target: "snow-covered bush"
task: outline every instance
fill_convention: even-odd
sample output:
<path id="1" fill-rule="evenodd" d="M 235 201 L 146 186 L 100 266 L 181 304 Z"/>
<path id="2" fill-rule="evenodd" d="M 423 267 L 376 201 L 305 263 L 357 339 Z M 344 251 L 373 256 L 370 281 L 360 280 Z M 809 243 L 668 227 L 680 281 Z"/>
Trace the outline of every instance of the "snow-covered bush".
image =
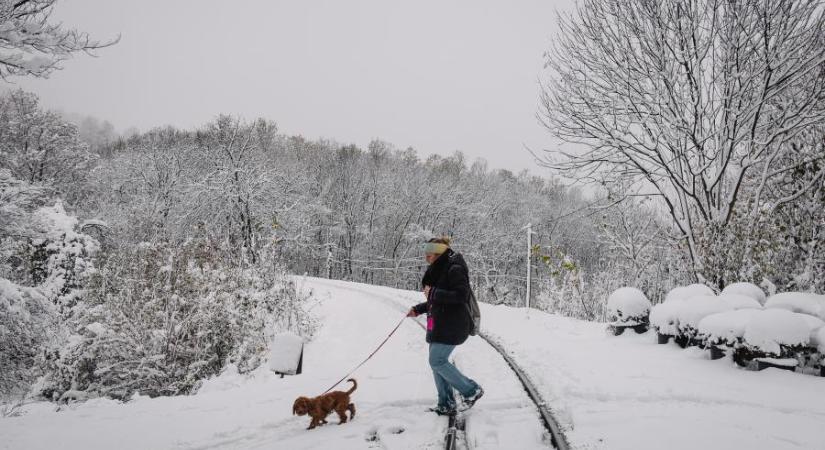
<path id="1" fill-rule="evenodd" d="M 816 333 L 825 326 L 825 322 L 813 316 L 779 309 L 739 309 L 708 315 L 700 321 L 698 331 L 706 346 L 726 346 L 734 349 L 734 361 L 743 366 L 747 365 L 751 359 L 762 357 L 796 358 L 801 366 L 817 364 Z"/>
<path id="2" fill-rule="evenodd" d="M 607 306 L 610 319 L 616 325 L 628 326 L 644 324 L 648 324 L 651 304 L 643 292 L 638 289 L 631 287 L 622 287 L 611 293 L 607 300 Z"/>
<path id="3" fill-rule="evenodd" d="M 88 235 L 76 231 L 78 223 L 76 217 L 67 214 L 61 203 L 57 202 L 53 206 L 40 208 L 34 212 L 34 223 L 39 225 L 40 237 L 30 240 L 26 249 L 28 267 L 32 282 L 39 287 L 46 297 L 57 305 L 64 314 L 75 305 L 78 297 L 82 294 L 83 278 L 95 271 L 91 259 L 98 249 L 98 243 Z"/>
<path id="4" fill-rule="evenodd" d="M 730 293 L 722 293 L 717 297 L 723 302 L 735 310 L 742 309 L 762 309 L 762 304 L 757 300 L 752 297 L 740 294 Z"/>
<path id="5" fill-rule="evenodd" d="M 753 317 L 763 311 L 759 309 L 739 309 L 711 314 L 700 320 L 698 326 L 698 335 L 703 339 L 706 346 L 721 345 L 732 347 L 741 344 L 745 331 L 746 326 Z"/>
<path id="6" fill-rule="evenodd" d="M 759 352 L 772 357 L 781 357 L 788 356 L 788 349 L 809 345 L 811 332 L 810 328 L 804 319 L 798 314 L 780 309 L 766 309 L 754 315 L 746 325 L 743 337 L 747 348 L 755 353 Z"/>
<path id="7" fill-rule="evenodd" d="M 785 292 L 773 295 L 768 298 L 765 304 L 765 308 L 777 308 L 795 312 L 807 314 L 825 319 L 825 296 L 816 294 L 799 292 Z"/>
<path id="8" fill-rule="evenodd" d="M 764 306 L 766 300 L 766 296 L 763 290 L 758 286 L 752 283 L 746 282 L 736 282 L 725 287 L 721 292 L 721 294 L 738 294 L 747 296 L 757 301 Z"/>
<path id="9" fill-rule="evenodd" d="M 51 332 L 50 328 L 55 324 L 57 315 L 54 306 L 38 289 L 18 285 L 6 279 L 0 278 L 0 344 L 0 395 L 0 399 L 6 396 L 18 395 L 25 391 L 34 375 L 33 368 L 40 350 L 47 342 Z"/>
<path id="10" fill-rule="evenodd" d="M 651 323 L 657 330 L 658 334 L 674 336 L 680 345 L 685 346 L 691 343 L 696 343 L 699 338 L 698 326 L 700 321 L 707 316 L 717 313 L 732 310 L 731 306 L 715 295 L 699 295 L 684 299 L 675 298 L 655 306 L 651 312 Z"/>
<path id="11" fill-rule="evenodd" d="M 794 313 L 803 319 L 811 332 L 811 337 L 821 328 L 825 325 L 825 321 L 817 317 L 802 313 Z"/>
<path id="12" fill-rule="evenodd" d="M 705 285 L 696 283 L 686 286 L 679 286 L 674 288 L 667 293 L 664 301 L 669 302 L 675 300 L 686 300 L 693 297 L 702 296 L 711 296 L 715 295 L 712 289 Z"/>
<path id="13" fill-rule="evenodd" d="M 83 282 L 94 270 L 92 258 L 98 247 L 94 239 L 76 230 L 77 219 L 64 211 L 60 200 L 47 207 L 48 189 L 15 179 L 8 170 L 0 169 L 0 344 L 0 395 L 24 392 L 39 372 L 39 359 L 64 336 L 63 320 L 74 315 L 77 299 L 83 294 Z"/>
<path id="14" fill-rule="evenodd" d="M 701 320 L 708 315 L 733 309 L 718 297 L 711 295 L 700 295 L 685 300 L 681 308 L 677 308 L 675 316 L 677 320 L 678 336 L 686 342 L 692 342 L 698 336 L 698 325 Z"/>
<path id="15" fill-rule="evenodd" d="M 225 365 L 234 364 L 242 373 L 258 367 L 265 356 L 269 341 L 275 332 L 288 330 L 303 335 L 310 334 L 313 326 L 306 314 L 293 282 L 284 271 L 274 264 L 236 265 L 218 249 L 210 247 L 205 241 L 193 240 L 176 247 L 162 243 L 147 244 L 111 253 L 91 281 L 83 312 L 73 322 L 74 334 L 65 346 L 48 355 L 45 365 L 48 370 L 38 386 L 42 395 L 56 399 L 68 391 L 84 393 L 87 397 L 102 396 L 124 399 L 136 392 L 151 396 L 184 394 L 197 389 L 201 380 L 220 372 Z"/>
<path id="16" fill-rule="evenodd" d="M 678 334 L 678 322 L 677 313 L 685 304 L 685 300 L 673 300 L 668 302 L 658 304 L 653 306 L 650 312 L 649 320 L 651 325 L 656 329 L 658 333 L 663 335 L 674 336 Z"/>

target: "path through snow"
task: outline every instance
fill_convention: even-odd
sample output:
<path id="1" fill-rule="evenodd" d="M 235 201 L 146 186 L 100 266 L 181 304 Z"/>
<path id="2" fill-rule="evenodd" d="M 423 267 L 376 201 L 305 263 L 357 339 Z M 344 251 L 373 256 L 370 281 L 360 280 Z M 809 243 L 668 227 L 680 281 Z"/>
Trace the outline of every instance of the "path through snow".
<path id="1" fill-rule="evenodd" d="M 373 358 L 354 374 L 360 386 L 352 396 L 358 410 L 354 421 L 338 426 L 336 417 L 329 416 L 329 424 L 307 432 L 308 417 L 292 416 L 292 401 L 299 395 L 318 395 L 362 360 L 381 342 L 416 299 L 402 291 L 372 290 L 359 285 L 315 279 L 299 281 L 305 289 L 313 289 L 318 300 L 313 310 L 323 324 L 314 339 L 305 346 L 303 375 L 281 378 L 262 368 L 249 377 L 228 373 L 207 382 L 197 395 L 154 399 L 142 398 L 123 404 L 103 399 L 71 406 L 58 413 L 48 402 L 29 405 L 23 417 L 0 419 L 0 449 L 164 449 L 187 450 L 227 449 L 311 449 L 327 447 L 341 449 L 381 448 L 386 449 L 421 449 L 442 447 L 447 420 L 425 410 L 436 402 L 422 329 L 409 319 Z M 472 448 L 545 448 L 544 435 L 536 411 L 503 360 L 478 338 L 473 338 L 455 352 L 456 363 L 486 388 L 486 396 L 468 413 L 467 436 Z M 346 382 L 337 389 L 348 389 Z"/>

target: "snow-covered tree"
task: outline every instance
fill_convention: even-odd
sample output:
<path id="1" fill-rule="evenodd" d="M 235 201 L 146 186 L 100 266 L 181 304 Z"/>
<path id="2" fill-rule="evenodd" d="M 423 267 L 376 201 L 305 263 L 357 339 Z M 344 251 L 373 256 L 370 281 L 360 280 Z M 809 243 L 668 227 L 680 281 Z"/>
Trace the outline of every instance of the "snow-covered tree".
<path id="1" fill-rule="evenodd" d="M 31 183 L 52 187 L 62 196 L 71 203 L 85 187 L 84 183 L 95 160 L 87 145 L 79 139 L 77 127 L 62 118 L 54 112 L 41 109 L 37 95 L 18 90 L 14 90 L 0 97 L 0 169 L 8 169 L 15 178 Z"/>
<path id="2" fill-rule="evenodd" d="M 719 259 L 713 252 L 726 249 L 711 245 L 745 207 L 758 212 L 765 206 L 758 194 L 764 185 L 773 183 L 793 168 L 782 165 L 798 150 L 794 143 L 802 133 L 825 122 L 821 99 L 825 93 L 825 11 L 819 1 L 776 2 L 668 1 L 659 2 L 586 0 L 577 8 L 577 14 L 560 18 L 561 35 L 546 57 L 550 72 L 542 96 L 541 120 L 557 138 L 587 146 L 585 152 L 562 152 L 559 160 L 547 160 L 548 165 L 573 172 L 576 177 L 622 182 L 659 198 L 683 236 L 696 276 L 717 283 L 725 283 L 708 260 Z M 790 200 L 813 188 L 814 182 L 797 186 L 788 196 Z M 825 153 L 810 154 L 810 161 L 823 162 Z M 821 165 L 810 181 L 822 178 L 825 170 Z"/>
<path id="3" fill-rule="evenodd" d="M 67 28 L 61 23 L 51 22 L 51 15 L 57 0 L 0 0 L 0 78 L 6 79 L 10 76 L 23 76 L 46 77 L 54 71 L 60 68 L 60 63 L 76 53 L 83 52 L 89 53 L 95 50 L 114 44 L 117 40 L 101 42 L 93 39 L 85 32 Z"/>

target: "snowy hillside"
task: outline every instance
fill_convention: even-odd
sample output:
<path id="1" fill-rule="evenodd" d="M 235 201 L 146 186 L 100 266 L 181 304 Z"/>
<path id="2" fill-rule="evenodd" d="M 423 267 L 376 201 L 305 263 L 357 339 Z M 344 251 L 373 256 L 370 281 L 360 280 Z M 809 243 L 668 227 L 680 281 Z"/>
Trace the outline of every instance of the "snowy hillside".
<path id="1" fill-rule="evenodd" d="M 306 344 L 302 375 L 280 378 L 263 366 L 251 376 L 240 376 L 230 370 L 207 383 L 196 395 L 151 399 L 141 396 L 125 404 L 101 399 L 56 410 L 52 403 L 26 405 L 23 416 L 0 419 L 0 449 L 291 449 L 328 447 L 342 449 L 380 448 L 399 449 L 441 447 L 447 421 L 425 410 L 436 402 L 422 329 L 408 319 L 378 353 L 354 374 L 360 386 L 352 396 L 358 412 L 353 422 L 338 426 L 336 417 L 327 425 L 307 432 L 309 418 L 292 416 L 292 402 L 298 395 L 317 396 L 369 354 L 394 327 L 407 307 L 420 299 L 420 293 L 329 280 L 311 279 L 298 281 L 302 288 L 314 290 L 318 303 L 311 310 L 323 324 L 312 342 Z M 581 449 L 742 449 L 822 448 L 825 438 L 820 424 L 825 423 L 825 379 L 769 369 L 758 373 L 741 370 L 728 360 L 710 361 L 704 353 L 671 345 L 656 345 L 655 334 L 608 336 L 603 325 L 500 306 L 482 305 L 483 331 L 503 344 L 526 370 L 561 423 L 572 446 Z M 546 437 L 535 409 L 501 357 L 479 338 L 472 338 L 455 353 L 456 364 L 486 388 L 487 395 L 468 413 L 466 434 L 470 448 L 547 449 Z"/>

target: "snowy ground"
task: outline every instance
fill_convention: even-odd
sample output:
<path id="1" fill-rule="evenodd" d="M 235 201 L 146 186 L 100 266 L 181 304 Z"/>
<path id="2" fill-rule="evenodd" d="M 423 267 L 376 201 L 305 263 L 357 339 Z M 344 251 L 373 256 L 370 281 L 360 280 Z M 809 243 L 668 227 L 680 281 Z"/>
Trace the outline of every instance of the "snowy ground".
<path id="1" fill-rule="evenodd" d="M 54 412 L 54 405 L 43 403 L 26 406 L 24 416 L 0 419 L 0 449 L 290 449 L 330 447 L 341 449 L 380 448 L 393 449 L 440 448 L 446 421 L 426 411 L 435 396 L 422 330 L 408 319 L 379 353 L 354 374 L 361 386 L 352 396 L 358 410 L 355 420 L 339 427 L 333 418 L 328 425 L 306 432 L 309 418 L 291 416 L 292 401 L 299 395 L 317 395 L 364 358 L 400 320 L 404 309 L 421 298 L 419 293 L 310 278 L 303 287 L 314 290 L 319 300 L 313 310 L 324 324 L 305 351 L 304 374 L 281 379 L 262 369 L 249 378 L 229 373 L 209 382 L 196 396 L 137 400 L 125 404 L 99 399 Z M 673 345 L 656 345 L 653 334 L 608 336 L 602 324 L 589 323 L 511 308 L 482 305 L 483 330 L 501 342 L 527 371 L 556 414 L 574 448 L 585 449 L 816 449 L 825 448 L 825 379 L 774 370 L 751 372 L 738 369 L 728 360 L 711 361 L 697 349 L 682 350 Z M 456 364 L 485 387 L 486 395 L 468 415 L 467 432 L 470 448 L 546 449 L 544 433 L 534 409 L 502 359 L 478 338 L 472 338 L 455 353 Z"/>

